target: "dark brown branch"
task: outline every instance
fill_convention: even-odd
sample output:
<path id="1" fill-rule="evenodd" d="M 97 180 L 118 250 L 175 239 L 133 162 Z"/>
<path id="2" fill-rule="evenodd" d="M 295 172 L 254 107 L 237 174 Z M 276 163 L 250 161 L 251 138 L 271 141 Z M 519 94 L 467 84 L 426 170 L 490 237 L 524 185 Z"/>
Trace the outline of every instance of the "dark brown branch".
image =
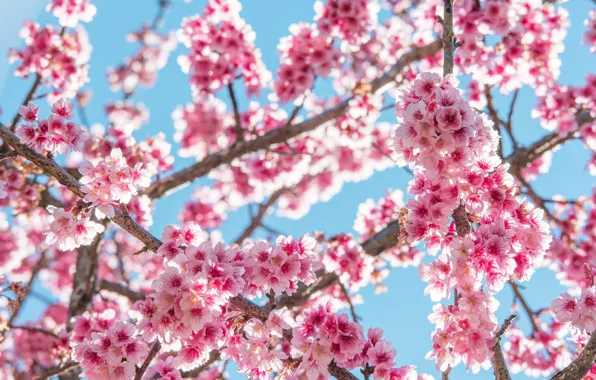
<path id="1" fill-rule="evenodd" d="M 552 377 L 552 380 L 578 380 L 583 378 L 593 366 L 596 360 L 596 332 L 592 332 L 591 336 L 585 347 L 575 360 L 565 368 Z"/>
<path id="2" fill-rule="evenodd" d="M 15 329 L 27 331 L 33 333 L 40 333 L 57 339 L 58 337 L 56 334 L 50 331 L 43 329 L 35 327 L 27 326 L 15 326 L 12 325 L 8 326 L 12 329 Z"/>
<path id="3" fill-rule="evenodd" d="M 227 87 L 229 96 L 233 107 L 233 111 L 235 122 L 235 127 L 236 145 L 244 141 L 243 129 L 239 109 L 238 103 L 236 98 L 232 82 Z"/>
<path id="4" fill-rule="evenodd" d="M 145 296 L 142 294 L 134 291 L 124 286 L 105 280 L 100 280 L 99 282 L 98 289 L 118 294 L 127 298 L 134 302 L 137 301 L 144 300 Z"/>
<path id="5" fill-rule="evenodd" d="M 452 215 L 456 227 L 457 235 L 463 237 L 469 234 L 471 230 L 471 226 L 469 221 L 468 214 L 465 209 L 464 203 L 460 203 L 458 207 L 454 211 Z"/>
<path id="6" fill-rule="evenodd" d="M 141 380 L 144 374 L 151 363 L 152 361 L 161 349 L 161 344 L 159 340 L 156 340 L 156 341 L 149 352 L 147 357 L 140 368 L 137 370 L 135 375 L 134 380 Z"/>
<path id="7" fill-rule="evenodd" d="M 511 324 L 513 320 L 516 316 L 512 315 L 506 319 L 497 333 L 495 337 L 497 342 L 492 346 L 493 355 L 491 356 L 491 360 L 493 367 L 493 372 L 496 380 L 511 380 L 507 365 L 501 348 L 500 341 L 502 336 L 506 330 Z"/>
<path id="8" fill-rule="evenodd" d="M 23 296 L 19 301 L 19 305 L 13 312 L 7 322 L 9 326 L 13 324 L 18 316 L 26 299 L 30 293 L 36 279 L 40 272 L 46 265 L 45 252 L 41 252 L 40 258 L 39 259 L 32 269 L 30 280 L 25 288 L 25 292 Z M 3 337 L 7 330 L 3 330 L 2 333 Z"/>
<path id="9" fill-rule="evenodd" d="M 235 241 L 234 244 L 240 245 L 245 240 L 250 237 L 255 230 L 262 224 L 263 219 L 267 212 L 288 189 L 284 187 L 279 189 L 272 194 L 267 201 L 259 205 L 258 210 L 256 215 L 251 218 L 251 222 L 241 234 Z"/>
<path id="10" fill-rule="evenodd" d="M 518 148 L 518 143 L 516 139 L 514 137 L 512 127 L 512 120 L 515 107 L 518 97 L 520 89 L 516 89 L 514 93 L 513 97 L 511 101 L 507 118 L 507 120 L 504 126 L 505 129 L 508 133 L 513 145 L 514 149 L 514 150 Z"/>
<path id="11" fill-rule="evenodd" d="M 294 125 L 282 127 L 269 132 L 262 136 L 230 147 L 219 152 L 208 155 L 201 161 L 153 183 L 145 192 L 152 199 L 160 198 L 171 191 L 183 185 L 191 182 L 205 175 L 215 168 L 231 162 L 235 159 L 271 146 L 282 143 L 312 130 L 346 113 L 352 98 L 348 98 L 337 105 L 309 119 Z M 383 76 L 373 81 L 370 86 L 372 93 L 382 92 L 388 84 L 393 83 L 396 77 L 410 64 L 419 60 L 436 54 L 441 49 L 441 41 L 438 40 L 425 46 L 413 48 L 409 53 L 403 55 L 395 65 Z"/>
<path id="12" fill-rule="evenodd" d="M 48 175 L 55 178 L 60 183 L 80 198 L 84 198 L 85 194 L 82 190 L 82 184 L 76 180 L 73 176 L 68 173 L 53 160 L 38 153 L 29 147 L 21 143 L 18 138 L 4 125 L 0 123 L 0 137 L 7 143 L 21 156 L 29 160 L 38 166 Z M 145 244 L 151 250 L 155 252 L 162 243 L 155 237 L 138 224 L 129 216 L 123 215 L 120 211 L 116 210 L 115 215 L 112 219 L 118 225 Z"/>
<path id="13" fill-rule="evenodd" d="M 453 0 L 444 0 L 444 10 L 442 23 L 443 25 L 443 34 L 442 38 L 444 55 L 443 70 L 443 77 L 453 73 L 454 65 L 454 54 L 455 48 L 454 43 L 453 20 Z"/>
<path id="14" fill-rule="evenodd" d="M 103 239 L 104 234 L 103 232 L 96 235 L 90 244 L 82 246 L 77 249 L 77 256 L 76 267 L 73 280 L 73 288 L 69 305 L 67 324 L 67 330 L 72 329 L 71 318 L 81 314 L 88 308 L 92 301 L 95 291 L 98 272 L 97 274 L 99 262 L 99 250 L 100 244 Z M 109 219 L 105 219 L 100 223 L 105 227 L 107 226 Z"/>
<path id="15" fill-rule="evenodd" d="M 308 286 L 301 284 L 296 292 L 290 296 L 286 295 L 279 297 L 277 303 L 278 307 L 283 307 L 294 308 L 304 303 L 314 294 L 329 287 L 338 283 L 340 278 L 334 273 L 328 273 L 321 270 L 317 272 L 317 280 L 312 284 Z M 400 226 L 399 221 L 395 220 L 389 224 L 382 230 L 362 244 L 362 247 L 365 253 L 371 256 L 376 257 L 386 250 L 396 246 L 399 242 L 400 230 Z"/>
<path id="16" fill-rule="evenodd" d="M 338 281 L 339 284 L 343 294 L 349 306 L 353 321 L 357 323 L 358 323 L 358 319 L 359 319 L 355 311 L 355 308 L 352 302 L 351 297 L 348 291 L 344 285 L 341 281 Z"/>
<path id="17" fill-rule="evenodd" d="M 535 320 L 535 314 L 529 306 L 527 302 L 521 293 L 517 285 L 512 281 L 508 281 L 514 293 L 517 300 L 519 300 L 528 316 L 533 329 L 534 334 L 540 330 Z"/>
<path id="18" fill-rule="evenodd" d="M 69 371 L 72 369 L 79 367 L 79 363 L 76 362 L 71 360 L 68 360 L 68 361 L 56 367 L 50 369 L 41 375 L 36 379 L 41 380 L 43 380 L 51 378 L 51 377 L 59 375 Z"/>
<path id="19" fill-rule="evenodd" d="M 37 89 L 41 83 L 42 79 L 41 75 L 37 74 L 34 82 L 23 102 L 22 105 L 26 106 L 33 98 Z M 21 117 L 20 113 L 18 112 L 17 112 L 12 121 L 10 126 L 10 130 L 14 132 L 19 121 L 20 121 Z"/>

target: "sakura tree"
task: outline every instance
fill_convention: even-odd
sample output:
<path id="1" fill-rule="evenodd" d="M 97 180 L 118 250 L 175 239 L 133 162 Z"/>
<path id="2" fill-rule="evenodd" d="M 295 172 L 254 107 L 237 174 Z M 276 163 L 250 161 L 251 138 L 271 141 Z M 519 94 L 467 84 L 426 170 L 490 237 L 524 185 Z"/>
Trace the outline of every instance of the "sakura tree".
<path id="1" fill-rule="evenodd" d="M 581 63 L 588 73 L 580 86 L 560 81 L 567 32 L 572 31 L 582 49 L 596 53 L 596 9 L 581 15 L 586 24 L 572 24 L 566 4 L 545 0 L 316 0 L 313 18 L 292 24 L 277 46 L 278 65 L 269 68 L 238 0 L 194 1 L 191 8 L 201 12 L 174 21 L 174 31 L 163 27 L 183 0 L 157 0 L 154 17 L 125 36 L 137 49 L 104 70 L 111 95 L 97 100 L 90 71 L 95 58 L 86 28 L 102 13 L 102 3 L 85 0 L 49 0 L 49 25 L 25 20 L 20 33 L 21 43 L 7 54 L 14 74 L 30 87 L 14 108 L 4 108 L 0 125 L 0 349 L 0 379 L 14 379 L 223 379 L 231 375 L 228 363 L 243 376 L 256 379 L 444 379 L 474 376 L 501 380 L 519 376 L 559 379 L 595 379 L 596 371 L 596 190 L 569 200 L 564 194 L 546 198 L 537 184 L 557 160 L 569 159 L 553 153 L 572 142 L 590 151 L 585 177 L 596 175 L 596 73 L 590 74 L 596 60 Z M 425 312 L 435 331 L 418 333 L 429 354 L 414 363 L 403 362 L 397 350 L 407 350 L 409 342 L 390 341 L 386 331 L 357 316 L 373 295 L 365 289 L 391 293 L 386 278 L 413 267 L 426 289 L 415 296 L 433 303 Z M 386 169 L 408 179 L 408 187 L 383 189 L 384 196 L 354 205 L 353 227 L 338 234 L 312 229 L 291 236 L 274 223 L 281 218 L 299 221 L 321 203 L 330 202 L 350 183 L 364 184 L 371 176 Z M 138 98 L 155 86 L 168 69 L 185 76 L 181 92 L 190 100 L 171 109 L 146 107 Z M 524 285 L 538 269 L 548 272 L 566 290 L 542 289 L 550 302 L 535 305 Z M 171 115 L 170 124 L 159 126 L 157 135 L 148 135 L 150 113 Z M 513 114 L 531 116 L 545 130 L 523 139 L 528 129 Z M 184 207 L 168 210 L 166 223 L 155 215 L 165 198 L 177 198 Z M 87 113 L 90 104 L 101 103 L 104 113 L 97 121 Z M 248 225 L 240 225 L 230 216 L 245 209 L 250 213 Z M 35 312 L 29 301 L 36 297 L 46 301 L 43 311 Z M 434 372 L 417 370 L 425 359 L 434 364 Z M 222 228 L 235 230 L 236 239 L 223 239 Z M 536 98 L 530 107 L 524 93 Z"/>

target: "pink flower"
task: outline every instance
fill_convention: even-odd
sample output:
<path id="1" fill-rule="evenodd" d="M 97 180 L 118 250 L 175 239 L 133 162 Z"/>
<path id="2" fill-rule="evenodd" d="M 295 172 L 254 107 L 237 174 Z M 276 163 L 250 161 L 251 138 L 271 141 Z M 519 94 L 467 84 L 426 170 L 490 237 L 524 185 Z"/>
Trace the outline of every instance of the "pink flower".
<path id="1" fill-rule="evenodd" d="M 51 0 L 45 9 L 50 12 L 59 19 L 60 24 L 64 27 L 75 27 L 79 21 L 90 22 L 96 13 L 96 7 L 88 0 Z"/>
<path id="2" fill-rule="evenodd" d="M 376 367 L 383 367 L 388 368 L 392 367 L 396 364 L 394 360 L 396 353 L 396 349 L 392 348 L 390 342 L 383 340 L 381 340 L 368 350 L 367 354 L 369 363 Z"/>
<path id="3" fill-rule="evenodd" d="M 36 122 L 38 117 L 39 109 L 37 105 L 30 101 L 27 105 L 23 105 L 19 107 L 19 113 L 24 120 L 28 122 Z"/>

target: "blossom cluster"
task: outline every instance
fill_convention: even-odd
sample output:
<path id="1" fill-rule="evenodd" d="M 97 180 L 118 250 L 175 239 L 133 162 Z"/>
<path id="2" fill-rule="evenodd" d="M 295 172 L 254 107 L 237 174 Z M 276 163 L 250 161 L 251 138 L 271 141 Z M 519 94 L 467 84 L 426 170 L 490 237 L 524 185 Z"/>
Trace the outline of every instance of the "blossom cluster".
<path id="1" fill-rule="evenodd" d="M 90 22 L 96 14 L 97 8 L 88 0 L 51 0 L 47 6 L 46 11 L 51 13 L 58 18 L 61 26 L 66 27 L 75 27 L 79 21 Z"/>
<path id="2" fill-rule="evenodd" d="M 39 107 L 32 102 L 20 107 L 19 114 L 26 123 L 21 125 L 17 128 L 16 133 L 20 138 L 23 143 L 28 145 L 39 152 L 46 151 L 50 153 L 57 153 L 65 154 L 69 148 L 76 151 L 82 150 L 83 145 L 87 138 L 87 131 L 80 126 L 71 121 L 72 117 L 73 103 L 60 98 L 53 104 L 51 116 L 45 120 L 38 120 Z"/>
<path id="3" fill-rule="evenodd" d="M 21 61 L 14 74 L 20 77 L 28 77 L 30 73 L 36 75 L 43 84 L 54 89 L 49 99 L 54 100 L 59 97 L 73 98 L 82 86 L 89 81 L 88 75 L 91 47 L 86 32 L 80 27 L 71 31 L 67 31 L 63 33 L 51 26 L 40 27 L 37 23 L 25 22 L 20 34 L 26 45 L 22 50 L 12 49 L 9 53 L 9 62 Z"/>
<path id="4" fill-rule="evenodd" d="M 127 36 L 129 42 L 139 42 L 141 45 L 140 49 L 131 57 L 126 58 L 124 64 L 115 68 L 110 68 L 106 71 L 112 92 L 121 90 L 128 94 L 133 93 L 138 86 L 148 87 L 154 84 L 157 78 L 157 72 L 166 65 L 170 54 L 176 47 L 176 37 L 174 33 L 166 35 L 160 35 L 150 28 L 145 25 L 142 29 Z"/>
<path id="5" fill-rule="evenodd" d="M 94 319 L 87 316 L 77 316 L 74 322 L 73 357 L 82 367 L 87 378 L 100 380 L 111 379 L 129 379 L 135 376 L 135 366 L 142 363 L 149 350 L 148 346 L 134 324 L 116 319 L 114 310 L 106 310 Z M 96 326 L 99 322 L 102 325 Z"/>
<path id="6" fill-rule="evenodd" d="M 132 169 L 123 156 L 120 149 L 113 149 L 109 157 L 99 164 L 95 165 L 90 162 L 83 163 L 79 170 L 83 176 L 79 181 L 85 185 L 82 190 L 86 193 L 84 200 L 92 204 L 97 207 L 100 212 L 112 218 L 116 214 L 113 205 L 118 203 L 126 205 L 131 201 L 133 195 L 137 195 L 138 189 L 149 186 L 150 182 L 150 178 L 147 170 L 142 167 L 143 163 L 137 163 Z"/>
<path id="7" fill-rule="evenodd" d="M 377 0 L 327 0 L 325 1 L 317 1 L 314 6 L 315 12 L 315 21 L 320 32 L 333 38 L 344 40 L 350 44 L 358 46 L 368 40 L 370 31 L 374 30 L 377 25 L 377 19 L 380 8 Z"/>
<path id="8" fill-rule="evenodd" d="M 553 301 L 552 308 L 558 320 L 562 322 L 570 322 L 572 326 L 576 327 L 582 331 L 584 331 L 588 334 L 596 330 L 596 288 L 582 289 L 580 298 L 578 299 L 572 296 L 567 293 L 561 294 L 561 296 Z"/>
<path id="9" fill-rule="evenodd" d="M 82 245 L 89 245 L 97 234 L 103 232 L 105 227 L 98 223 L 91 221 L 89 216 L 86 216 L 84 212 L 75 213 L 71 210 L 67 211 L 61 208 L 57 208 L 53 206 L 48 206 L 48 210 L 52 216 L 50 225 L 46 235 L 46 243 L 50 245 L 56 245 L 63 250 L 72 250 Z"/>
<path id="10" fill-rule="evenodd" d="M 507 165 L 502 163 L 496 153 L 498 137 L 489 120 L 470 108 L 457 88 L 457 82 L 450 76 L 443 78 L 436 74 L 423 73 L 402 94 L 397 106 L 399 121 L 395 136 L 395 147 L 400 165 L 408 164 L 416 171 L 407 191 L 415 197 L 409 200 L 406 230 L 410 243 L 425 239 L 427 248 L 432 252 L 442 248 L 443 252 L 434 263 L 423 264 L 420 269 L 421 278 L 429 283 L 426 290 L 434 301 L 449 297 L 452 289 L 458 289 L 463 298 L 485 296 L 480 290 L 485 280 L 489 291 L 497 293 L 512 276 L 528 280 L 540 258 L 544 255 L 551 241 L 547 225 L 543 220 L 543 211 L 526 202 L 516 199 L 517 191 Z M 430 355 L 437 359 L 437 366 L 442 367 L 465 360 L 468 367 L 486 366 L 494 329 L 483 326 L 485 333 L 475 352 L 470 355 L 465 351 L 449 350 L 449 356 L 439 348 L 456 344 L 455 334 L 447 334 L 441 345 L 435 344 Z M 476 312 L 480 319 L 490 321 L 494 318 L 492 307 L 482 307 Z M 471 221 L 477 223 L 476 227 L 469 226 Z"/>
<path id="11" fill-rule="evenodd" d="M 488 1 L 481 7 L 477 2 L 467 1 L 455 8 L 455 34 L 460 46 L 455 57 L 456 63 L 461 70 L 472 75 L 480 84 L 498 85 L 503 93 L 508 93 L 527 83 L 542 94 L 559 77 L 561 62 L 559 55 L 563 50 L 563 43 L 569 23 L 567 10 L 544 2 L 520 0 L 512 1 Z M 497 46 L 486 43 L 485 35 L 495 35 L 501 37 Z M 423 5 L 430 10 L 436 3 L 431 1 Z M 435 17 L 434 13 L 425 13 L 427 18 Z M 437 20 L 428 20 L 434 24 Z"/>
<path id="12" fill-rule="evenodd" d="M 291 35 L 281 39 L 278 48 L 281 62 L 277 74 L 277 79 L 272 83 L 273 90 L 281 103 L 286 103 L 295 99 L 312 88 L 316 77 L 325 78 L 342 63 L 343 58 L 340 52 L 331 42 L 330 37 L 321 34 L 319 30 L 312 24 L 301 23 L 291 25 L 289 29 Z"/>
<path id="13" fill-rule="evenodd" d="M 182 68 L 183 72 L 190 74 L 190 81 L 196 94 L 203 93 L 213 93 L 221 88 L 232 84 L 239 74 L 242 78 L 249 96 L 259 93 L 271 76 L 262 61 L 260 50 L 255 47 L 255 34 L 251 27 L 239 15 L 241 4 L 236 0 L 209 0 L 203 13 L 184 19 L 178 34 L 178 40 L 190 50 L 188 54 L 179 56 L 178 61 Z"/>

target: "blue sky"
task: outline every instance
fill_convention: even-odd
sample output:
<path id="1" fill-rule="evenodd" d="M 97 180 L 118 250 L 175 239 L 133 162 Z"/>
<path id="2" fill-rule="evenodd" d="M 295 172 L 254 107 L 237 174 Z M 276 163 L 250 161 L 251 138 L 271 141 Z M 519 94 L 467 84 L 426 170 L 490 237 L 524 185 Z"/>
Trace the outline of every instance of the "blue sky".
<path id="1" fill-rule="evenodd" d="M 440 377 L 432 362 L 424 359 L 431 346 L 430 334 L 434 328 L 426 319 L 432 308 L 432 301 L 423 295 L 424 283 L 418 279 L 417 268 L 395 268 L 386 282 L 390 292 L 375 296 L 370 286 L 362 292 L 366 304 L 357 306 L 357 312 L 365 327 L 381 327 L 397 349 L 397 365 L 414 364 L 422 371 Z M 106 123 L 103 107 L 107 101 L 120 99 L 122 94 L 110 92 L 105 75 L 106 67 L 119 65 L 123 58 L 133 53 L 138 46 L 125 42 L 126 34 L 155 16 L 157 1 L 141 0 L 95 1 L 99 10 L 93 22 L 86 25 L 93 48 L 90 74 L 93 97 L 87 108 L 88 117 L 93 122 Z M 410 177 L 405 171 L 395 168 L 374 175 L 371 179 L 357 184 L 348 184 L 329 202 L 315 205 L 307 216 L 297 221 L 270 216 L 266 223 L 288 234 L 298 235 L 322 229 L 329 235 L 341 232 L 350 232 L 358 205 L 368 198 L 379 199 L 389 188 L 405 190 Z M 280 38 L 287 35 L 289 25 L 301 21 L 311 21 L 314 13 L 311 1 L 270 0 L 244 1 L 242 15 L 257 33 L 257 44 L 269 69 L 274 73 L 278 63 L 276 47 Z M 172 143 L 173 129 L 171 114 L 177 105 L 188 103 L 192 99 L 187 76 L 180 71 L 175 57 L 185 48 L 179 46 L 160 75 L 154 88 L 138 90 L 133 99 L 144 103 L 151 112 L 150 124 L 136 134 L 140 138 L 164 131 Z M 545 198 L 559 193 L 572 198 L 589 193 L 595 182 L 584 169 L 590 153 L 576 140 L 555 153 L 551 171 L 536 181 L 535 188 Z M 563 84 L 581 85 L 590 66 L 595 67 L 596 61 L 581 41 L 584 30 L 583 22 L 593 3 L 587 0 L 573 0 L 563 5 L 570 11 L 571 27 L 565 41 L 566 49 L 561 57 L 563 62 L 560 80 Z M 0 52 L 5 53 L 9 47 L 19 47 L 18 31 L 24 19 L 34 19 L 42 23 L 57 23 L 54 18 L 44 12 L 46 0 L 0 0 L 0 21 L 3 31 L 0 41 Z M 0 63 L 0 106 L 4 111 L 0 118 L 4 122 L 10 120 L 32 83 L 32 79 L 25 80 L 12 76 L 13 67 L 4 58 Z M 546 133 L 530 115 L 536 100 L 530 88 L 523 88 L 520 94 L 514 118 L 514 133 L 520 142 L 529 143 L 538 139 Z M 563 289 L 548 269 L 539 269 L 524 291 L 532 307 L 537 309 L 547 305 Z M 152 233 L 159 235 L 166 224 L 177 222 L 178 212 L 196 184 L 179 192 L 173 197 L 158 201 Z M 183 17 L 201 12 L 205 2 L 195 0 L 189 3 L 173 0 L 173 5 L 167 15 L 162 30 L 175 30 Z M 227 242 L 233 240 L 248 223 L 247 209 L 232 212 L 221 230 Z M 497 296 L 502 305 L 496 315 L 501 321 L 508 316 L 513 297 L 507 287 Z M 22 319 L 33 319 L 39 312 L 42 304 L 30 299 Z M 510 96 L 495 95 L 495 102 L 502 115 L 507 112 Z M 460 366 L 452 372 L 452 379 L 466 379 L 473 375 Z M 192 160 L 176 158 L 176 168 L 190 165 Z M 492 371 L 484 371 L 474 378 L 493 379 Z M 527 316 L 521 315 L 519 319 L 522 327 L 527 328 Z M 319 94 L 330 95 L 329 86 L 323 85 Z M 248 100 L 239 95 L 240 108 L 246 107 Z M 389 111 L 382 120 L 395 121 L 394 115 Z M 515 375 L 516 379 L 524 379 L 524 375 Z"/>

